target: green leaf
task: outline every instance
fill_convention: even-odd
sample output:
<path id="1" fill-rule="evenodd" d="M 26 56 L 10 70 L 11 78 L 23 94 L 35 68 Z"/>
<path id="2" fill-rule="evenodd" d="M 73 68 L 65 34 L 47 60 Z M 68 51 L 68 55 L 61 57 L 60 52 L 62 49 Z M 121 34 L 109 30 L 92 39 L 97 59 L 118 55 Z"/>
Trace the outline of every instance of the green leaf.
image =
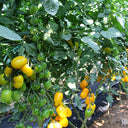
<path id="1" fill-rule="evenodd" d="M 112 95 L 108 95 L 106 98 L 107 101 L 110 105 L 111 106 L 113 102 L 113 96 Z"/>
<path id="2" fill-rule="evenodd" d="M 55 15 L 57 12 L 59 7 L 59 3 L 58 0 L 43 0 L 42 3 L 43 1 L 43 5 L 46 12 L 52 15 Z"/>
<path id="3" fill-rule="evenodd" d="M 120 31 L 113 27 L 112 27 L 107 30 L 109 31 L 101 31 L 102 36 L 103 36 L 108 39 L 119 37 L 123 38 L 121 33 L 120 32 Z"/>
<path id="4" fill-rule="evenodd" d="M 0 36 L 7 39 L 11 40 L 16 41 L 22 40 L 22 38 L 17 34 L 13 31 L 8 28 L 1 25 L 0 26 Z"/>
<path id="5" fill-rule="evenodd" d="M 61 38 L 67 41 L 71 39 L 72 35 L 70 34 L 66 34 L 68 35 L 64 34 L 60 37 L 63 37 Z"/>
<path id="6" fill-rule="evenodd" d="M 77 94 L 75 94 L 75 104 L 80 110 L 84 110 L 82 108 L 81 99 L 79 95 Z"/>
<path id="7" fill-rule="evenodd" d="M 113 19 L 113 23 L 117 29 L 121 31 L 122 32 L 124 32 L 125 26 L 125 21 L 122 17 L 118 17 L 115 13 L 112 17 Z"/>
<path id="8" fill-rule="evenodd" d="M 25 43 L 24 46 L 25 50 L 28 55 L 35 56 L 37 55 L 37 51 L 36 47 L 34 43 L 30 43 L 30 44 Z"/>
<path id="9" fill-rule="evenodd" d="M 10 106 L 2 102 L 0 102 L 0 113 L 7 112 L 10 108 Z"/>
<path id="10" fill-rule="evenodd" d="M 68 87 L 73 91 L 77 90 L 76 89 L 76 87 L 75 78 L 73 77 L 69 77 L 66 82 L 67 82 Z"/>
<path id="11" fill-rule="evenodd" d="M 98 44 L 93 41 L 92 40 L 90 37 L 82 37 L 81 41 L 84 41 L 82 42 L 89 44 L 87 45 L 93 49 L 95 53 L 99 53 L 99 49 L 100 49 L 98 45 L 96 45 Z"/>
<path id="12" fill-rule="evenodd" d="M 91 84 L 95 84 L 94 83 L 96 80 L 96 74 L 92 73 L 90 73 Z"/>
<path id="13" fill-rule="evenodd" d="M 0 23 L 7 24 L 13 24 L 13 22 L 8 18 L 4 16 L 1 16 L 0 19 Z"/>

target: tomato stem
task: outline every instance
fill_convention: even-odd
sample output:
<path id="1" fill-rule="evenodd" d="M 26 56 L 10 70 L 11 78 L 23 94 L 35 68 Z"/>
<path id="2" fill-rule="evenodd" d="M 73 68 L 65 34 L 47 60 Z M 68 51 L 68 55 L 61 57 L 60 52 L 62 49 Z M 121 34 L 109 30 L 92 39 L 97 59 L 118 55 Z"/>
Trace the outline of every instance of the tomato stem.
<path id="1" fill-rule="evenodd" d="M 85 116 L 84 121 L 81 126 L 81 128 L 85 128 L 83 127 L 88 128 L 86 124 L 87 123 L 87 119 L 89 118 L 86 117 Z"/>

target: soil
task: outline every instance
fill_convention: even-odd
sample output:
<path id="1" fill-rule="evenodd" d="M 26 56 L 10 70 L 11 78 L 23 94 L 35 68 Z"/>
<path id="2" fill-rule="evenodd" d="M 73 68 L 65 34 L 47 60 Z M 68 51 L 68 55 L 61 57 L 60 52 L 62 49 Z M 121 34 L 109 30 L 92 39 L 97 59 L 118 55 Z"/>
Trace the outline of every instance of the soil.
<path id="1" fill-rule="evenodd" d="M 122 93 L 122 98 L 121 102 L 119 98 L 116 99 L 119 101 L 119 102 L 113 106 L 113 107 L 108 110 L 110 111 L 108 111 L 93 122 L 88 128 L 128 128 L 128 95 L 127 97 L 125 93 Z M 122 105 L 121 103 L 122 100 Z"/>

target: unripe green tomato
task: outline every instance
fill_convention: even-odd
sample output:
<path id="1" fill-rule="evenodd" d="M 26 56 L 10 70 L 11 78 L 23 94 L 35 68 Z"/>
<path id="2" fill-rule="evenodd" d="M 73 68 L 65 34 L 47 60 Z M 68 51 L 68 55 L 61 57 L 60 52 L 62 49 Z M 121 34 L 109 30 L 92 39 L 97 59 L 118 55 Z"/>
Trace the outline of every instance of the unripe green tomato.
<path id="1" fill-rule="evenodd" d="M 37 60 L 40 61 L 44 61 L 45 57 L 43 53 L 42 52 L 37 55 Z"/>
<path id="2" fill-rule="evenodd" d="M 50 80 L 49 80 L 45 82 L 44 85 L 45 89 L 47 89 L 47 90 L 51 88 L 52 84 Z"/>
<path id="3" fill-rule="evenodd" d="M 15 101 L 19 101 L 21 97 L 21 96 L 20 92 L 16 90 L 17 91 L 12 91 L 12 100 Z"/>
<path id="4" fill-rule="evenodd" d="M 41 88 L 40 93 L 40 94 L 45 95 L 46 92 L 44 88 Z"/>
<path id="5" fill-rule="evenodd" d="M 92 109 L 86 109 L 85 111 L 85 115 L 87 118 L 91 117 L 91 116 L 93 113 Z"/>
<path id="6" fill-rule="evenodd" d="M 25 128 L 25 125 L 21 122 L 15 125 L 17 126 L 14 128 Z"/>
<path id="7" fill-rule="evenodd" d="M 33 108 L 32 111 L 33 116 L 36 117 L 39 115 L 39 108 Z"/>

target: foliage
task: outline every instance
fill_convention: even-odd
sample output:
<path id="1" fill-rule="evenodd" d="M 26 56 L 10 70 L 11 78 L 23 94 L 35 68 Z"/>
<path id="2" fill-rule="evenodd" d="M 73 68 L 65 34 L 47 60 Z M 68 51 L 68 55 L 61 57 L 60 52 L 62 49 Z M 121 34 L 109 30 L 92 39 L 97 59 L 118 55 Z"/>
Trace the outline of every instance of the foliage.
<path id="1" fill-rule="evenodd" d="M 0 2 L 0 52 L 1 56 L 0 61 L 0 73 L 2 74 L 6 66 L 11 67 L 11 61 L 17 56 L 26 56 L 28 65 L 33 69 L 33 76 L 29 77 L 23 72 L 19 69 L 13 68 L 13 73 L 9 76 L 3 77 L 8 80 L 7 84 L 1 86 L 1 92 L 6 89 L 10 89 L 14 91 L 18 90 L 22 96 L 18 102 L 13 101 L 15 109 L 12 120 L 15 120 L 22 111 L 26 114 L 30 114 L 30 115 L 23 116 L 22 120 L 25 124 L 28 121 L 34 121 L 35 118 L 38 123 L 39 127 L 42 127 L 46 119 L 52 117 L 45 110 L 52 110 L 55 112 L 54 100 L 52 98 L 57 91 L 62 92 L 65 96 L 64 102 L 67 106 L 72 105 L 73 109 L 75 109 L 74 105 L 83 111 L 80 94 L 81 88 L 78 86 L 82 80 L 86 79 L 85 76 L 91 77 L 86 81 L 90 84 L 94 85 L 95 83 L 100 81 L 99 87 L 97 88 L 95 96 L 102 90 L 108 94 L 107 100 L 111 106 L 113 99 L 113 94 L 118 94 L 110 87 L 116 82 L 115 80 L 119 81 L 125 91 L 127 92 L 127 76 L 128 72 L 126 68 L 127 66 L 128 31 L 128 22 L 127 11 L 128 1 L 110 0 L 69 0 L 65 1 L 61 0 L 36 0 L 38 1 L 30 0 L 12 0 L 10 1 L 4 0 Z M 22 74 L 24 78 L 24 88 L 17 89 L 12 86 L 13 77 L 19 75 Z M 89 95 L 92 93 L 89 85 Z M 39 58 L 40 53 L 44 58 Z M 115 75 L 116 79 L 113 79 L 113 75 Z M 33 119 L 30 118 L 33 113 Z M 106 83 L 104 87 L 102 83 Z M 85 126 L 82 124 L 81 128 Z M 43 99 L 43 102 L 39 102 Z M 1 112 L 4 109 L 0 109 Z"/>

